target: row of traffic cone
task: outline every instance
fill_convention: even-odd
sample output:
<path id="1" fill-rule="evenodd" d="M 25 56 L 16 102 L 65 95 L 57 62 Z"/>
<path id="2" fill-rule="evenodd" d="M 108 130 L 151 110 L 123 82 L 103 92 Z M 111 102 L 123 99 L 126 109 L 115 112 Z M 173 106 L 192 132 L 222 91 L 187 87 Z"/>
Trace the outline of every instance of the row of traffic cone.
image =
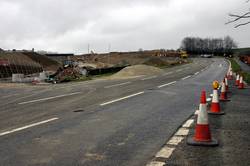
<path id="1" fill-rule="evenodd" d="M 238 73 L 236 77 L 235 86 L 239 87 L 237 88 L 239 89 L 244 89 L 244 87 L 243 76 L 240 76 Z"/>
<path id="2" fill-rule="evenodd" d="M 231 80 L 233 79 L 233 75 L 231 67 L 228 73 L 225 77 L 221 85 L 221 92 L 219 97 L 218 93 L 219 83 L 216 81 L 213 82 L 213 88 L 214 86 L 213 92 L 212 101 L 209 112 L 207 109 L 206 98 L 206 93 L 203 89 L 201 96 L 198 114 L 197 119 L 197 123 L 195 129 L 195 135 L 192 137 L 188 137 L 187 140 L 187 144 L 191 145 L 206 146 L 216 146 L 219 144 L 217 140 L 212 137 L 211 134 L 208 119 L 208 113 L 210 114 L 221 115 L 226 114 L 220 109 L 220 105 L 219 101 L 230 101 L 228 98 L 229 89 L 228 84 L 228 79 Z M 242 89 L 244 88 L 243 77 L 238 74 L 236 78 L 236 83 L 238 87 L 238 89 Z"/>

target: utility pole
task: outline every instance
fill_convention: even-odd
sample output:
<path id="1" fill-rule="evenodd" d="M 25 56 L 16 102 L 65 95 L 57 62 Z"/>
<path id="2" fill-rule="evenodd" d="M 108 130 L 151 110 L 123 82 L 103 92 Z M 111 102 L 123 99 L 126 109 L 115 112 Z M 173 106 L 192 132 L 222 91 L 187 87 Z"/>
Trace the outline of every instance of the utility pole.
<path id="1" fill-rule="evenodd" d="M 108 56 L 108 64 L 110 64 L 110 55 L 111 53 L 110 52 L 111 48 L 111 44 L 109 42 L 108 49 L 108 53 L 109 51 Z"/>

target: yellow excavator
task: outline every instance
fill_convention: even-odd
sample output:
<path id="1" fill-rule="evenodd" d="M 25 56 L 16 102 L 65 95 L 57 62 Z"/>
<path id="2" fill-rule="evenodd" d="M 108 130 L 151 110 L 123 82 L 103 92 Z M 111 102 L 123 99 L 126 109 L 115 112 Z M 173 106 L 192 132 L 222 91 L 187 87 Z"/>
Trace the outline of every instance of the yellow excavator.
<path id="1" fill-rule="evenodd" d="M 184 59 L 189 57 L 188 56 L 188 55 L 186 51 L 180 51 L 180 57 Z"/>

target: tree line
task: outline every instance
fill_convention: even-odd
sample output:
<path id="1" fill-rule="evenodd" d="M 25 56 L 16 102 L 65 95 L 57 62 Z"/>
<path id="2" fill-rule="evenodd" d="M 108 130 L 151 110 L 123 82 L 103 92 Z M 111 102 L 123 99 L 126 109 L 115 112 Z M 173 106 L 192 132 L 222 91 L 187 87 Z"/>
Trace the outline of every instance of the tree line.
<path id="1" fill-rule="evenodd" d="M 181 45 L 181 49 L 187 51 L 188 53 L 195 54 L 207 54 L 222 55 L 226 54 L 227 55 L 232 54 L 232 49 L 237 48 L 237 44 L 235 42 L 230 36 L 227 36 L 223 38 L 209 38 L 191 37 L 186 37 L 182 40 Z"/>

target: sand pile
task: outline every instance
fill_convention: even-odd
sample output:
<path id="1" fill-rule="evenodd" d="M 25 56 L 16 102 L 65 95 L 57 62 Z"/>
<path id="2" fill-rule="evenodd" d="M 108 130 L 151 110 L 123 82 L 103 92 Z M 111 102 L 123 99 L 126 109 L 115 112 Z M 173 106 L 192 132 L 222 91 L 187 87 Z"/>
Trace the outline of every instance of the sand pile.
<path id="1" fill-rule="evenodd" d="M 163 73 L 163 70 L 156 67 L 145 65 L 133 65 L 135 66 L 130 66 L 123 69 L 117 73 L 111 76 L 110 78 L 115 79 L 131 78 L 144 75 L 155 75 Z"/>

